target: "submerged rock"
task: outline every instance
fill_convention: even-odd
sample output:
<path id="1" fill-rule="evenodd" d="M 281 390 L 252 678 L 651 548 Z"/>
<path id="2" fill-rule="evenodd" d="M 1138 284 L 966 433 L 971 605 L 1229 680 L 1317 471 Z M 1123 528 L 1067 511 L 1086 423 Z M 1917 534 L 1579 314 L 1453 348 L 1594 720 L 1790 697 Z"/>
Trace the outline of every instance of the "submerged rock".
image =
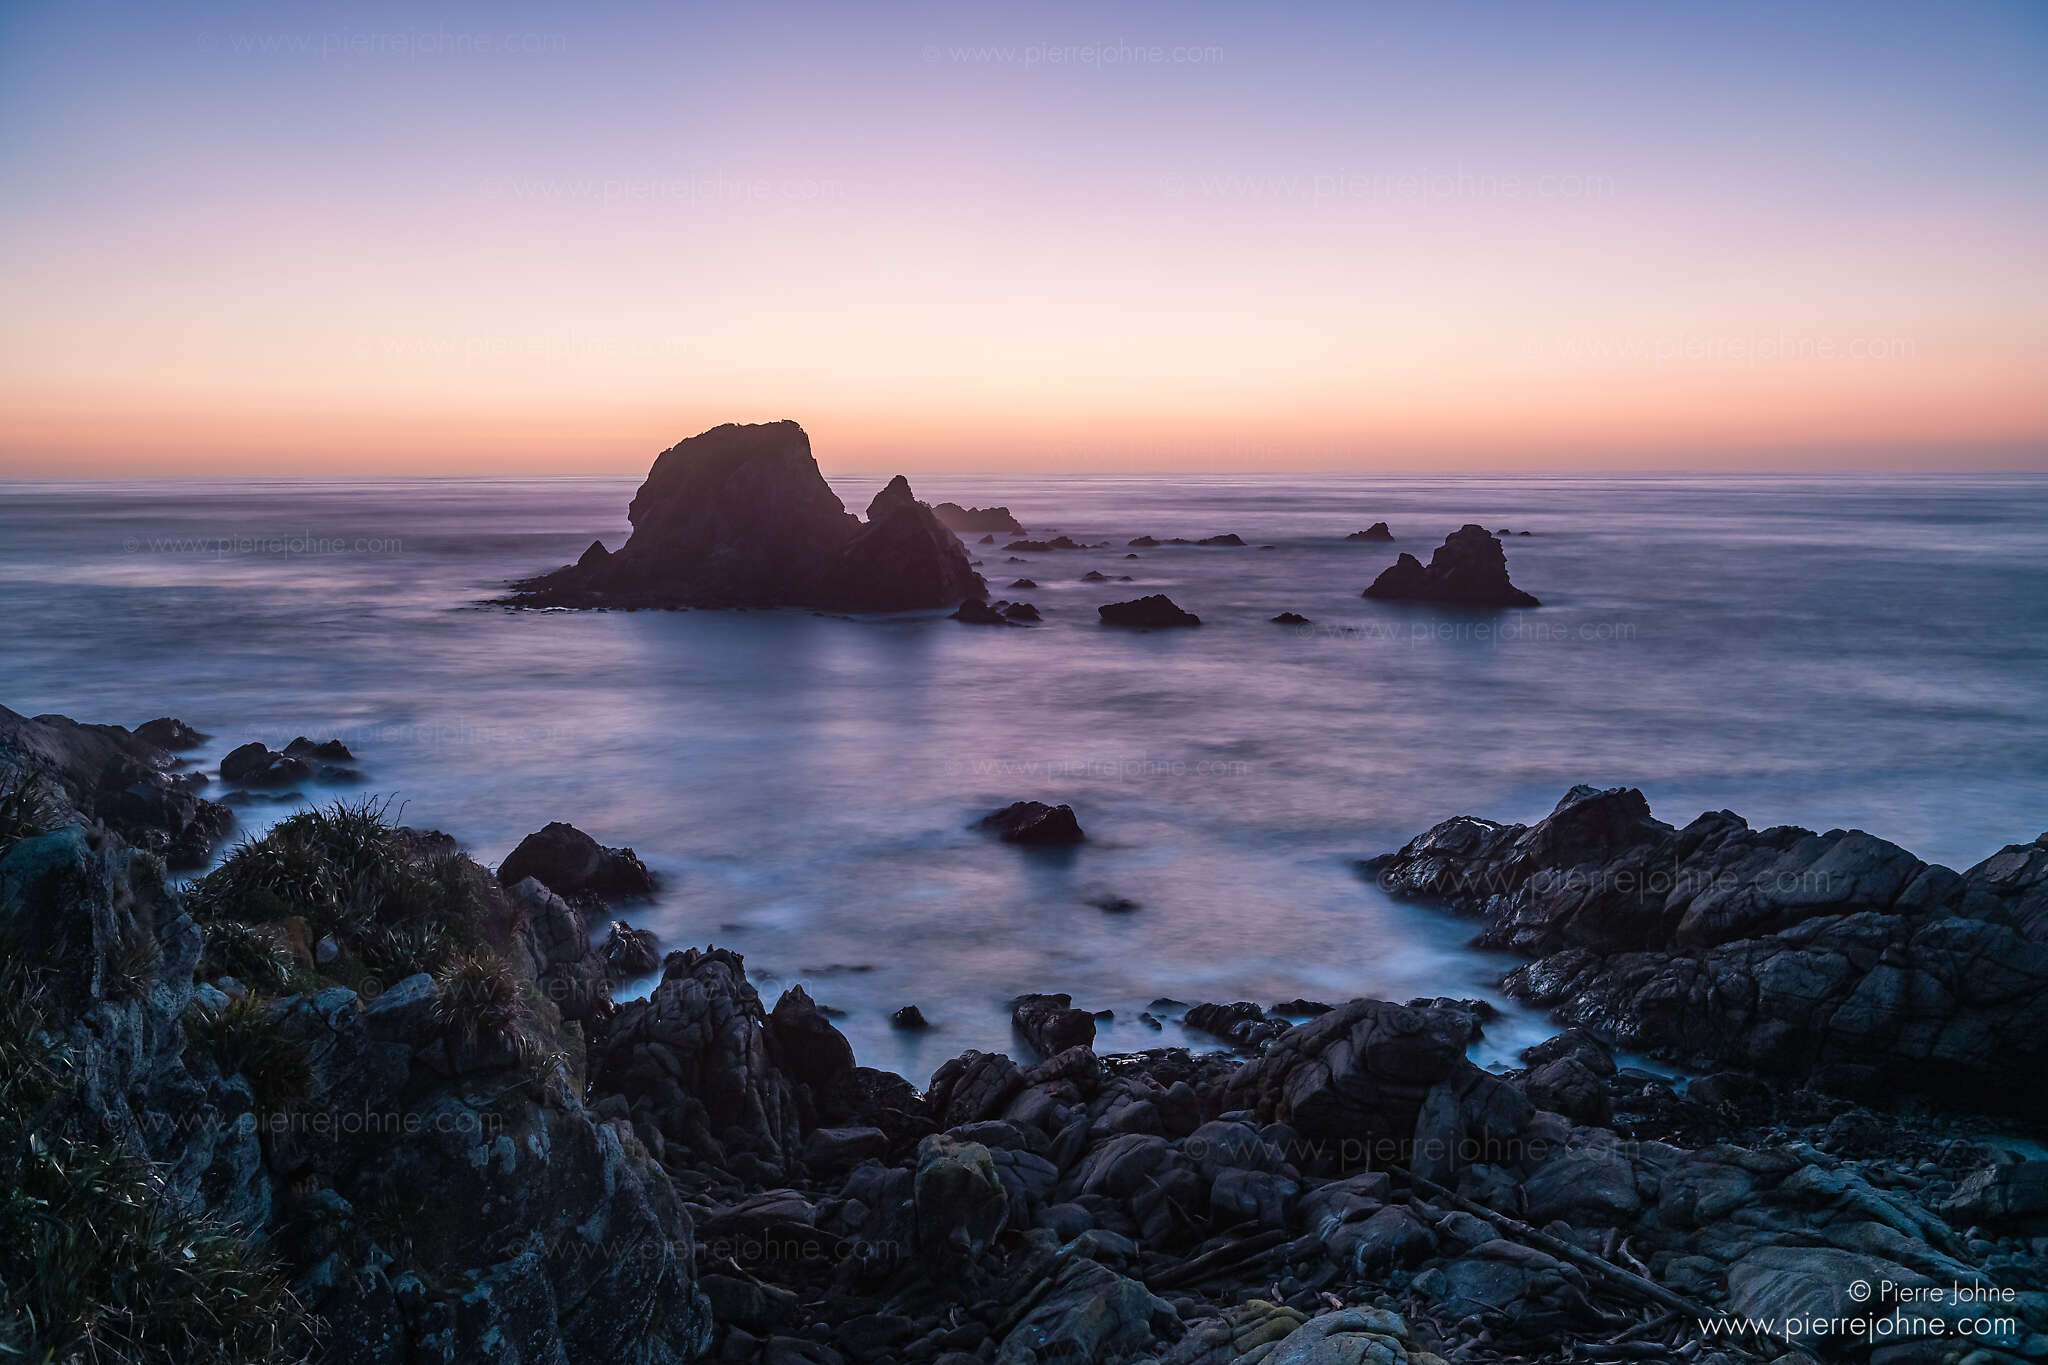
<path id="1" fill-rule="evenodd" d="M 1001 613 L 980 599 L 967 599 L 951 615 L 951 619 L 972 625 L 1002 626 L 1010 624 Z"/>
<path id="2" fill-rule="evenodd" d="M 1019 801 L 983 817 L 978 823 L 981 828 L 996 833 L 1004 842 L 1039 845 L 1063 845 L 1083 842 L 1086 838 L 1070 805 L 1062 804 L 1056 806 L 1034 801 Z"/>
<path id="3" fill-rule="evenodd" d="M 1468 524 L 1450 535 L 1435 552 L 1427 568 L 1405 551 L 1395 563 L 1362 592 L 1363 597 L 1387 600 L 1417 600 L 1469 606 L 1539 606 L 1539 599 L 1513 586 L 1509 579 L 1504 554 L 1497 539 L 1478 526 Z"/>
<path id="4" fill-rule="evenodd" d="M 1136 600 L 1102 605 L 1098 610 L 1102 623 L 1107 625 L 1144 628 L 1197 626 L 1201 624 L 1199 617 L 1180 608 L 1163 594 L 1154 594 Z"/>
<path id="5" fill-rule="evenodd" d="M 721 426 L 679 443 L 658 457 L 628 510 L 634 532 L 617 552 L 600 556 L 588 552 L 579 563 L 515 585 L 514 606 L 796 606 L 857 611 L 889 611 L 939 607 L 981 594 L 984 587 L 957 538 L 898 476 L 871 502 L 865 523 L 848 514 L 817 468 L 806 433 L 795 422 Z"/>

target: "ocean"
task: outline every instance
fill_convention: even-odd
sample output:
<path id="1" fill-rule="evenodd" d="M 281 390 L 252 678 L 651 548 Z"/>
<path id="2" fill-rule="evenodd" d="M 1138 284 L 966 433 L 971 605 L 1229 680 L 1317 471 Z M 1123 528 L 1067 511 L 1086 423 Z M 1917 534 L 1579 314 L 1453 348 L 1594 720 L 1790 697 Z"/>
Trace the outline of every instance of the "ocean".
<path id="1" fill-rule="evenodd" d="M 1023 991 L 1069 991 L 1084 1008 L 1113 1010 L 1100 1049 L 1214 1045 L 1168 1018 L 1158 1031 L 1137 1018 L 1151 1002 L 1481 996 L 1505 1008 L 1476 1055 L 1496 1063 L 1552 1030 L 1493 987 L 1507 961 L 1466 946 L 1472 925 L 1384 897 L 1355 867 L 1454 813 L 1529 821 L 1576 783 L 1639 785 L 1666 821 L 1725 806 L 1757 823 L 1862 828 L 1958 868 L 2048 828 L 2048 480 L 2040 477 L 925 477 L 912 480 L 925 500 L 1008 504 L 1033 533 L 1112 541 L 1113 549 L 1022 556 L 971 544 L 996 595 L 1034 601 L 1046 617 L 1035 629 L 967 628 L 937 613 L 863 620 L 801 612 L 517 612 L 480 604 L 512 580 L 573 560 L 594 537 L 619 545 L 636 478 L 0 482 L 0 704 L 130 725 L 170 713 L 212 734 L 202 767 L 244 741 L 340 736 L 357 752 L 363 785 L 304 789 L 306 801 L 389 796 L 407 823 L 447 830 L 490 865 L 551 819 L 635 848 L 665 882 L 656 899 L 623 912 L 672 947 L 715 943 L 742 951 L 766 1001 L 797 982 L 835 1011 L 860 1060 L 922 1081 L 965 1047 L 1015 1051 L 1007 1003 Z M 1510 573 L 1543 607 L 1491 613 L 1362 600 L 1360 590 L 1403 549 L 1422 557 L 1463 522 L 1506 529 Z M 982 814 L 1019 798 L 1072 803 L 1090 841 L 1063 853 L 1009 848 L 970 828 Z M 1101 628 L 1095 606 L 1157 591 L 1202 616 L 1202 629 L 1143 633 Z M 1126 549 L 1128 539 L 1227 533 L 1249 547 Z M 880 475 L 832 480 L 856 510 L 884 483 Z M 289 803 L 242 808 L 245 834 L 291 810 Z M 1392 524 L 1393 546 L 1341 539 L 1379 519 Z M 896 1031 L 888 1014 L 914 1002 L 934 1028 Z"/>

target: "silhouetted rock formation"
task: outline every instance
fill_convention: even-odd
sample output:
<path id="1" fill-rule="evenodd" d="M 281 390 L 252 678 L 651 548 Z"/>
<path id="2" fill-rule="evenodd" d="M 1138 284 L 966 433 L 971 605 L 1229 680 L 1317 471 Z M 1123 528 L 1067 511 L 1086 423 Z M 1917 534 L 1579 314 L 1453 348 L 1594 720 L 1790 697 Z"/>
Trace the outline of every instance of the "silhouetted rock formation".
<path id="1" fill-rule="evenodd" d="M 1364 530 L 1351 533 L 1344 538 L 1349 541 L 1392 542 L 1394 539 L 1386 522 L 1380 520 Z"/>
<path id="2" fill-rule="evenodd" d="M 1129 627 L 1176 627 L 1201 625 L 1199 617 L 1180 608 L 1162 593 L 1130 601 L 1103 605 L 1098 609 L 1102 624 Z"/>
<path id="3" fill-rule="evenodd" d="M 806 433 L 792 421 L 718 427 L 680 443 L 659 456 L 628 510 L 634 533 L 615 554 L 594 545 L 576 564 L 515 585 L 514 605 L 583 607 L 792 606 L 859 611 L 911 610 L 947 606 L 985 590 L 958 539 L 898 476 L 870 503 L 866 523 L 847 513 L 818 470 Z"/>
<path id="4" fill-rule="evenodd" d="M 1201 546 L 1222 547 L 1243 547 L 1247 544 L 1242 538 L 1234 533 L 1226 533 L 1200 539 L 1194 543 Z"/>
<path id="5" fill-rule="evenodd" d="M 968 508 L 952 502 L 944 502 L 931 509 L 940 522 L 957 533 L 996 532 L 1021 535 L 1025 529 L 1014 517 L 1006 506 L 983 508 Z"/>
<path id="6" fill-rule="evenodd" d="M 1539 606 L 1538 598 L 1513 586 L 1508 577 L 1504 553 L 1497 539 L 1478 525 L 1468 524 L 1450 535 L 1435 552 L 1427 569 L 1407 552 L 1363 591 L 1362 596 L 1377 599 L 1408 599 L 1474 606 Z"/>

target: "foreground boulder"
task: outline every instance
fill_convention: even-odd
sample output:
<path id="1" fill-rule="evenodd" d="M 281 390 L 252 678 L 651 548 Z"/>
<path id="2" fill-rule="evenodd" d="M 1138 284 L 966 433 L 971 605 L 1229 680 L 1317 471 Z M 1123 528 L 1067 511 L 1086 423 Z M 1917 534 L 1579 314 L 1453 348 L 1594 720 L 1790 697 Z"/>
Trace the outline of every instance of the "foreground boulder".
<path id="1" fill-rule="evenodd" d="M 1629 1046 L 1688 1063 L 1730 1065 L 1849 1093 L 1919 1091 L 1976 1107 L 2038 1108 L 2048 1092 L 2048 837 L 2007 848 L 1960 875 L 1861 831 L 1755 830 L 1731 811 L 1708 812 L 1681 829 L 1654 819 L 1640 791 L 1579 787 L 1534 826 L 1506 825 L 1468 816 L 1447 821 L 1367 866 L 1389 892 L 1433 899 L 1481 920 L 1480 943 L 1535 958 L 1508 976 L 1508 989 Z"/>
<path id="2" fill-rule="evenodd" d="M 679 443 L 659 456 L 628 509 L 634 533 L 620 549 L 515 585 L 514 605 L 575 607 L 792 606 L 859 611 L 893 611 L 949 606 L 985 591 L 956 535 L 897 477 L 872 501 L 865 523 L 848 513 L 818 470 L 806 432 L 792 421 L 721 426 Z"/>
<path id="3" fill-rule="evenodd" d="M 1130 601 L 1106 604 L 1098 608 L 1102 624 L 1125 627 L 1150 628 L 1200 626 L 1199 616 L 1182 609 L 1162 593 Z"/>
<path id="4" fill-rule="evenodd" d="M 970 508 L 951 502 L 942 502 L 932 509 L 935 517 L 948 528 L 960 534 L 983 533 L 1004 533 L 1020 536 L 1025 529 L 1015 518 L 1007 507 Z"/>
<path id="5" fill-rule="evenodd" d="M 994 833 L 1004 842 L 1031 845 L 1068 845 L 1083 842 L 1086 838 L 1070 805 L 1063 804 L 1054 806 L 1034 801 L 1020 801 L 984 817 L 978 822 L 979 827 Z"/>
<path id="6" fill-rule="evenodd" d="M 1363 597 L 1387 600 L 1418 600 L 1455 605 L 1497 607 L 1540 605 L 1537 598 L 1513 586 L 1508 577 L 1504 553 L 1497 539 L 1479 526 L 1470 524 L 1451 534 L 1437 550 L 1427 568 L 1406 552 L 1361 593 Z"/>
<path id="7" fill-rule="evenodd" d="M 585 893 L 603 898 L 650 895 L 656 884 L 652 874 L 631 848 L 609 848 L 599 845 L 594 838 L 566 822 L 551 822 L 539 831 L 526 836 L 498 868 L 498 879 L 509 887 L 529 876 L 560 896 L 573 897 Z"/>

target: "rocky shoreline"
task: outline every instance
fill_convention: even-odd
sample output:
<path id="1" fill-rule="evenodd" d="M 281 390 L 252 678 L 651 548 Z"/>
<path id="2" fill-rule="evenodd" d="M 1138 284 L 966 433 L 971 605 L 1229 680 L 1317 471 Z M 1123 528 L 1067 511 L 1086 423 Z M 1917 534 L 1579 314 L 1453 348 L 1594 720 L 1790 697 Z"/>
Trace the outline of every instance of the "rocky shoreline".
<path id="1" fill-rule="evenodd" d="M 0 1341 L 37 1358 L 134 1360 L 944 1362 L 1242 1365 L 1519 1360 L 2034 1360 L 2048 1358 L 2048 1165 L 1997 1134 L 2037 1088 L 2032 1005 L 1999 974 L 2031 971 L 2048 921 L 2048 840 L 2017 846 L 1960 875 L 1853 832 L 1753 831 L 1723 811 L 1679 830 L 1651 819 L 1639 793 L 1577 790 L 1530 828 L 1455 819 L 1370 866 L 1385 886 L 1478 916 L 1484 940 L 1534 958 L 1510 987 L 1553 1003 L 1573 1025 L 1501 1074 L 1466 1059 L 1488 1012 L 1461 1000 L 1192 1006 L 1187 1017 L 1237 1050 L 1098 1056 L 1087 1008 L 1051 990 L 1016 1001 L 1017 1055 L 965 1052 L 919 1087 L 859 1062 L 826 1013 L 799 988 L 765 1003 L 738 954 L 710 945 L 669 952 L 647 999 L 614 1003 L 610 987 L 658 950 L 620 917 L 652 883 L 636 855 L 552 824 L 491 872 L 439 835 L 395 827 L 372 805 L 300 812 L 183 889 L 167 882 L 160 854 L 185 824 L 113 823 L 96 763 L 141 752 L 107 731 L 44 718 L 0 731 L 1 794 L 36 788 L 0 833 L 0 916 L 11 1005 L 0 1034 L 13 1077 L 0 1114 L 15 1179 L 85 1226 L 113 1229 L 72 1175 L 89 1156 L 120 1175 L 119 1199 L 165 1210 L 156 1247 L 52 1248 L 47 1217 L 0 1227 Z M 1719 1067 L 1687 1085 L 1632 1067 L 1614 1043 Z M 1730 1335 L 1729 1316 L 1833 1320 L 1780 1336 Z M 1949 1298 L 1860 1303 L 1857 1282 Z M 115 1272 L 162 1292 L 111 1308 Z M 1862 1340 L 1838 1323 L 1865 1311 L 1887 1324 Z M 1930 1083 L 1951 1066 L 1974 1067 L 1972 1088 Z M 207 1320 L 163 1315 L 218 1295 Z M 1650 872 L 1685 872 L 1683 896 Z"/>

